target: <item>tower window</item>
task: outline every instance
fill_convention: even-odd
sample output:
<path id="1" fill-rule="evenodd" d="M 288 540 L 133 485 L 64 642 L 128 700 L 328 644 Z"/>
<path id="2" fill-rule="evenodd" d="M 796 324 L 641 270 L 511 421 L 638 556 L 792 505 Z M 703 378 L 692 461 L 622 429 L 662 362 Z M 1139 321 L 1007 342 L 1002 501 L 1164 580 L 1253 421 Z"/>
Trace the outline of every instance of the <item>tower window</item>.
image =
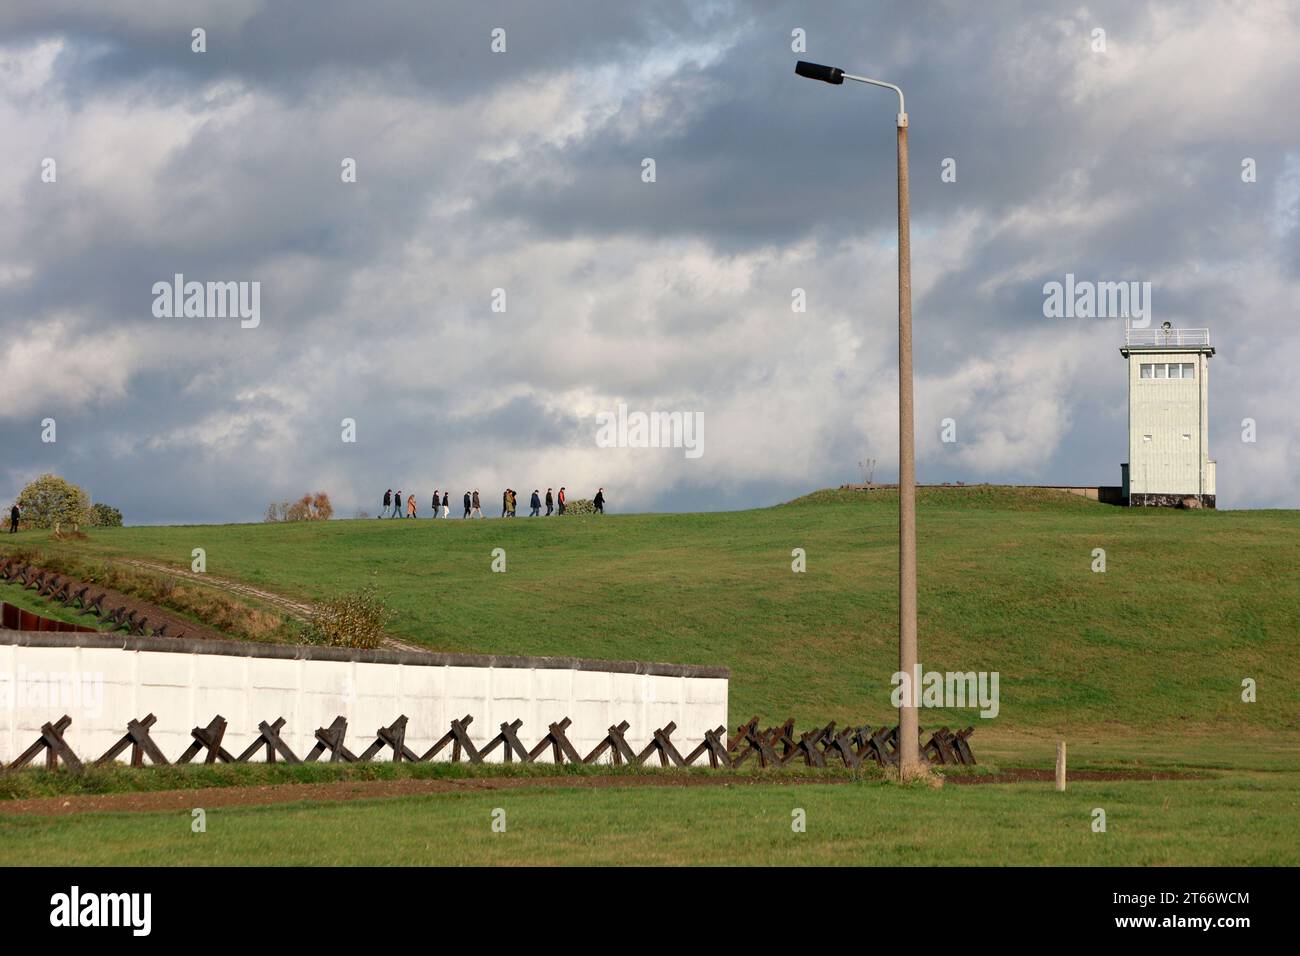
<path id="1" fill-rule="evenodd" d="M 1139 379 L 1195 379 L 1195 363 L 1140 363 Z"/>

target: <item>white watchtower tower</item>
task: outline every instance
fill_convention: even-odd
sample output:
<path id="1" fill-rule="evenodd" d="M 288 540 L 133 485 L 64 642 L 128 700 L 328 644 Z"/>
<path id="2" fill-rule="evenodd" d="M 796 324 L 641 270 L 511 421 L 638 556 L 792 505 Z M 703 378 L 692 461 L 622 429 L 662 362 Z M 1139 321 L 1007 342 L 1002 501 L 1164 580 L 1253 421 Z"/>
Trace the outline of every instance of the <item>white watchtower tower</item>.
<path id="1" fill-rule="evenodd" d="M 1215 462 L 1208 456 L 1208 359 L 1215 354 L 1207 329 L 1176 329 L 1166 322 L 1158 329 L 1126 328 L 1126 343 L 1120 350 L 1129 362 L 1129 460 L 1122 465 L 1123 493 L 1130 506 L 1215 507 Z"/>

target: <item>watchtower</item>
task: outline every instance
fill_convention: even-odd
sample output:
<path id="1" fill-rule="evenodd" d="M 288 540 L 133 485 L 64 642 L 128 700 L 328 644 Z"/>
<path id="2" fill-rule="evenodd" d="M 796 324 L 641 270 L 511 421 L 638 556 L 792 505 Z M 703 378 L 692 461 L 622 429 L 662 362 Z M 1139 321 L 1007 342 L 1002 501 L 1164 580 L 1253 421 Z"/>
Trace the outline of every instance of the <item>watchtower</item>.
<path id="1" fill-rule="evenodd" d="M 1179 329 L 1166 322 L 1158 329 L 1126 328 L 1124 345 L 1120 350 L 1129 362 L 1129 461 L 1122 464 L 1124 495 L 1130 506 L 1215 507 L 1215 462 L 1208 456 L 1208 360 L 1215 354 L 1207 329 Z"/>

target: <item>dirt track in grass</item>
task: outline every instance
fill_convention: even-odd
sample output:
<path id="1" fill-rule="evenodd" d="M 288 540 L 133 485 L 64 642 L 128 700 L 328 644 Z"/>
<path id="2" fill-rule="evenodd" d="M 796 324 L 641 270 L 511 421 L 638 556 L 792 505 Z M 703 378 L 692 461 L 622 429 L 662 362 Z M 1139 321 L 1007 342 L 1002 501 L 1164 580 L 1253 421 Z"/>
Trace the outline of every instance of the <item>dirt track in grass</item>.
<path id="1" fill-rule="evenodd" d="M 0 814 L 51 816 L 99 812 L 159 812 L 304 802 L 320 802 L 525 789 L 600 789 L 604 788 L 794 786 L 810 784 L 851 784 L 853 779 L 840 775 L 787 777 L 722 774 L 695 774 L 678 776 L 630 775 L 476 778 L 449 780 L 408 779 L 369 781 L 338 781 L 304 784 L 282 784 L 248 787 L 226 787 L 31 798 L 0 802 Z M 946 782 L 958 785 L 1053 782 L 1053 771 L 1013 769 L 992 774 L 946 777 Z M 1194 780 L 1198 778 L 1185 774 L 1132 771 L 1083 771 L 1070 774 L 1070 781 L 1117 781 Z"/>
<path id="2" fill-rule="evenodd" d="M 144 570 L 179 577 L 191 582 L 211 587 L 244 598 L 251 598 L 273 606 L 295 620 L 307 622 L 315 611 L 311 604 L 295 600 L 267 590 L 205 573 L 201 574 L 155 562 L 136 559 L 124 559 L 124 564 Z M 400 650 L 428 650 L 385 634 L 384 648 Z"/>

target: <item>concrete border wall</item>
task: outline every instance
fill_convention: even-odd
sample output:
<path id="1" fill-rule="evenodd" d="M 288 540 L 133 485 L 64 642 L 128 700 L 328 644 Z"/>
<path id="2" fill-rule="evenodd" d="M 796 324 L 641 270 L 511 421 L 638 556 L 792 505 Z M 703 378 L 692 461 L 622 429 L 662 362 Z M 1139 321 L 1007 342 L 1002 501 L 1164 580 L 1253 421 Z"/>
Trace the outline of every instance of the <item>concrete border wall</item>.
<path id="1" fill-rule="evenodd" d="M 628 741 L 636 748 L 648 742 L 654 730 L 675 721 L 674 741 L 699 743 L 705 730 L 727 725 L 729 670 L 721 667 L 640 662 L 331 648 L 175 639 L 0 630 L 0 761 L 10 762 L 39 736 L 41 725 L 66 713 L 73 719 L 65 738 L 82 759 L 95 760 L 123 735 L 128 720 L 154 713 L 158 718 L 151 734 L 169 760 L 175 760 L 191 741 L 190 731 L 220 713 L 229 722 L 224 746 L 237 755 L 256 735 L 259 721 L 286 718 L 282 737 L 301 758 L 313 747 L 315 730 L 342 714 L 349 722 L 347 744 L 356 753 L 373 741 L 375 730 L 404 714 L 408 717 L 406 742 L 417 753 L 424 752 L 448 730 L 450 719 L 473 715 L 470 736 L 480 746 L 496 735 L 502 722 L 523 719 L 519 737 L 528 747 L 545 735 L 548 723 L 571 717 L 570 738 L 584 756 L 603 738 L 609 725 L 629 721 Z"/>

